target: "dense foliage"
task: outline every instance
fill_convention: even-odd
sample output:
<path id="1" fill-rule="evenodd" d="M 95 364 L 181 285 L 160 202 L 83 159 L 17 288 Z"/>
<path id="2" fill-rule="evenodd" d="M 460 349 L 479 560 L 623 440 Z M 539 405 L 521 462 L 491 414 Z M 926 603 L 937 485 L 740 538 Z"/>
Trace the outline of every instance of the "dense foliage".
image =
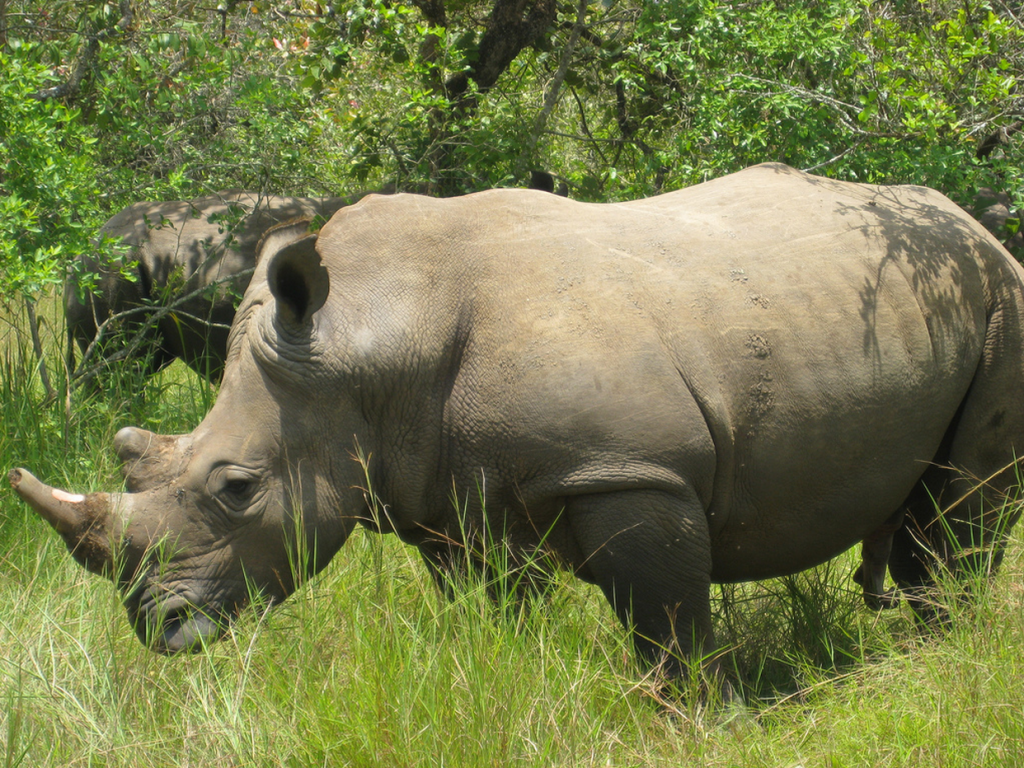
<path id="1" fill-rule="evenodd" d="M 630 199 L 693 184 L 758 162 L 779 161 L 843 179 L 883 183 L 917 183 L 938 188 L 970 209 L 981 188 L 1008 193 L 1011 210 L 1021 203 L 1024 171 L 1016 136 L 1024 123 L 1016 86 L 1024 59 L 1024 26 L 1014 5 L 1001 0 L 862 0 L 723 3 L 706 0 L 408 0 L 294 0 L 289 3 L 229 0 L 216 6 L 183 0 L 128 0 L 69 3 L 58 0 L 3 0 L 0 4 L 0 273 L 8 299 L 24 297 L 37 356 L 41 351 L 32 304 L 41 290 L 62 280 L 67 262 L 87 247 L 91 235 L 112 212 L 141 199 L 181 199 L 232 187 L 291 194 L 343 194 L 388 187 L 448 196 L 494 186 L 523 185 L 533 169 L 550 170 L 573 197 L 586 200 Z M 1000 235 L 1005 241 L 1020 225 L 1011 212 Z"/>
<path id="2" fill-rule="evenodd" d="M 68 3 L 57 0 L 9 0 L 0 6 L 0 244 L 5 280 L 30 291 L 55 278 L 61 258 L 80 248 L 89 227 L 131 200 L 178 197 L 233 186 L 280 192 L 337 192 L 389 184 L 443 195 L 523 182 L 532 167 L 550 170 L 580 199 L 626 199 L 687 185 L 761 161 L 780 161 L 850 180 L 928 183 L 967 203 L 980 185 L 1000 188 L 1019 198 L 1022 170 L 1014 135 L 1022 123 L 1016 85 L 1024 58 L 1024 27 L 1010 4 L 975 0 L 712 2 L 697 0 L 573 2 L 549 0 L 371 0 L 197 3 L 172 0 Z"/>

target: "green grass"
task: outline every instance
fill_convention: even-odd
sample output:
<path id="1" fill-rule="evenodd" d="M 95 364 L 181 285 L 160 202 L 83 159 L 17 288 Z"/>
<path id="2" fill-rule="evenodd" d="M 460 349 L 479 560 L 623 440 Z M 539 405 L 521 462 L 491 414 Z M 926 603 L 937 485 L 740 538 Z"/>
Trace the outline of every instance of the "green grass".
<path id="1" fill-rule="evenodd" d="M 162 658 L 145 650 L 135 638 L 112 586 L 75 565 L 56 535 L 3 485 L 0 495 L 0 766 L 713 766 L 1015 765 L 1024 760 L 1024 563 L 1020 533 L 1013 537 L 1002 572 L 967 605 L 950 598 L 951 627 L 943 636 L 923 637 L 904 609 L 877 614 L 865 610 L 852 580 L 853 553 L 800 576 L 717 591 L 718 638 L 732 649 L 732 664 L 748 698 L 748 715 L 728 722 L 723 713 L 706 713 L 696 698 L 678 702 L 673 714 L 657 704 L 650 685 L 633 664 L 626 638 L 598 591 L 565 575 L 550 598 L 526 614 L 510 618 L 493 609 L 482 583 L 461 584 L 455 601 L 442 601 L 414 551 L 393 538 L 358 532 L 321 576 L 273 611 L 247 614 L 226 639 L 191 657 Z M 44 406 L 25 347 L 13 332 L 0 342 L 3 469 L 22 464 L 46 479 L 79 490 L 116 486 L 118 476 L 109 441 L 118 428 L 132 422 L 170 433 L 190 428 L 211 402 L 209 390 L 176 364 L 144 390 L 128 387 L 126 397 L 88 399 L 67 413 L 62 402 Z"/>

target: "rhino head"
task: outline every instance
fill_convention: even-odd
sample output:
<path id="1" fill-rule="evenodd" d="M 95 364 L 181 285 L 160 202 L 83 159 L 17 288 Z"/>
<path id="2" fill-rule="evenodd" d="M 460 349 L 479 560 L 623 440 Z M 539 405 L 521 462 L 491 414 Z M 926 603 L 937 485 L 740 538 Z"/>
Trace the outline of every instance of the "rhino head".
<path id="1" fill-rule="evenodd" d="M 316 235 L 305 235 L 307 222 L 285 224 L 268 234 L 259 252 L 273 255 L 259 268 L 234 325 L 222 391 L 211 411 L 192 434 L 163 437 L 135 428 L 122 429 L 115 441 L 126 479 L 126 492 L 79 495 L 47 486 L 22 468 L 10 472 L 11 485 L 63 538 L 74 557 L 89 570 L 113 579 L 122 592 L 128 616 L 141 642 L 164 654 L 197 648 L 221 635 L 229 622 L 254 596 L 272 603 L 285 599 L 306 578 L 323 567 L 348 536 L 367 506 L 358 487 L 358 465 L 351 461 L 332 462 L 328 452 L 337 449 L 328 430 L 340 429 L 350 437 L 360 431 L 356 409 L 339 408 L 336 392 L 329 408 L 338 415 L 326 425 L 316 392 L 307 385 L 317 377 L 319 352 L 316 314 L 325 302 L 329 289 L 328 275 L 315 249 Z M 339 465 L 352 476 L 332 477 Z M 294 408 L 297 398 L 309 407 Z"/>

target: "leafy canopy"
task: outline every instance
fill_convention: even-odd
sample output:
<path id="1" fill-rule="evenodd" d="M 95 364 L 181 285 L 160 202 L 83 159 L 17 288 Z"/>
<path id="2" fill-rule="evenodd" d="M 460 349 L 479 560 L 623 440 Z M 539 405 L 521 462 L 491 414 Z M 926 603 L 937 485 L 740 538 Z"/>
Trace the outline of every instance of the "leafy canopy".
<path id="1" fill-rule="evenodd" d="M 10 0 L 0 8 L 0 231 L 3 275 L 10 285 L 32 291 L 51 283 L 104 217 L 136 200 L 185 198 L 230 186 L 297 194 L 344 194 L 387 185 L 445 195 L 525 182 L 531 168 L 551 171 L 580 200 L 627 199 L 685 186 L 759 162 L 780 161 L 836 177 L 869 182 L 928 184 L 969 205 L 980 186 L 1006 190 L 1019 203 L 1023 167 L 1015 136 L 1023 125 L 1016 83 L 1024 63 L 1024 32 L 1018 14 L 1000 0 L 951 0 L 716 2 L 709 0 L 576 0 L 300 0 L 286 5 L 264 1 L 199 4 L 165 0 L 70 3 L 53 0 Z"/>

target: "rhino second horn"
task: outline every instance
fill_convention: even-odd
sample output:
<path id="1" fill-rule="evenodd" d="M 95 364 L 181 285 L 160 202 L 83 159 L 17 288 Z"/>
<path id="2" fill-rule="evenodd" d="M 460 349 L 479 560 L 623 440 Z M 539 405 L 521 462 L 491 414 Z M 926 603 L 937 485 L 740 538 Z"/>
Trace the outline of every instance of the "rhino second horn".
<path id="1" fill-rule="evenodd" d="M 112 559 L 108 529 L 109 525 L 111 500 L 108 493 L 95 493 L 84 496 L 70 493 L 44 484 L 25 469 L 17 468 L 9 472 L 9 480 L 13 489 L 44 519 L 61 535 L 74 558 L 91 572 L 107 576 L 111 575 Z"/>
<path id="2" fill-rule="evenodd" d="M 152 446 L 156 437 L 153 432 L 133 427 L 124 427 L 117 432 L 114 437 L 114 445 L 115 451 L 122 463 L 137 462 L 143 457 Z"/>

